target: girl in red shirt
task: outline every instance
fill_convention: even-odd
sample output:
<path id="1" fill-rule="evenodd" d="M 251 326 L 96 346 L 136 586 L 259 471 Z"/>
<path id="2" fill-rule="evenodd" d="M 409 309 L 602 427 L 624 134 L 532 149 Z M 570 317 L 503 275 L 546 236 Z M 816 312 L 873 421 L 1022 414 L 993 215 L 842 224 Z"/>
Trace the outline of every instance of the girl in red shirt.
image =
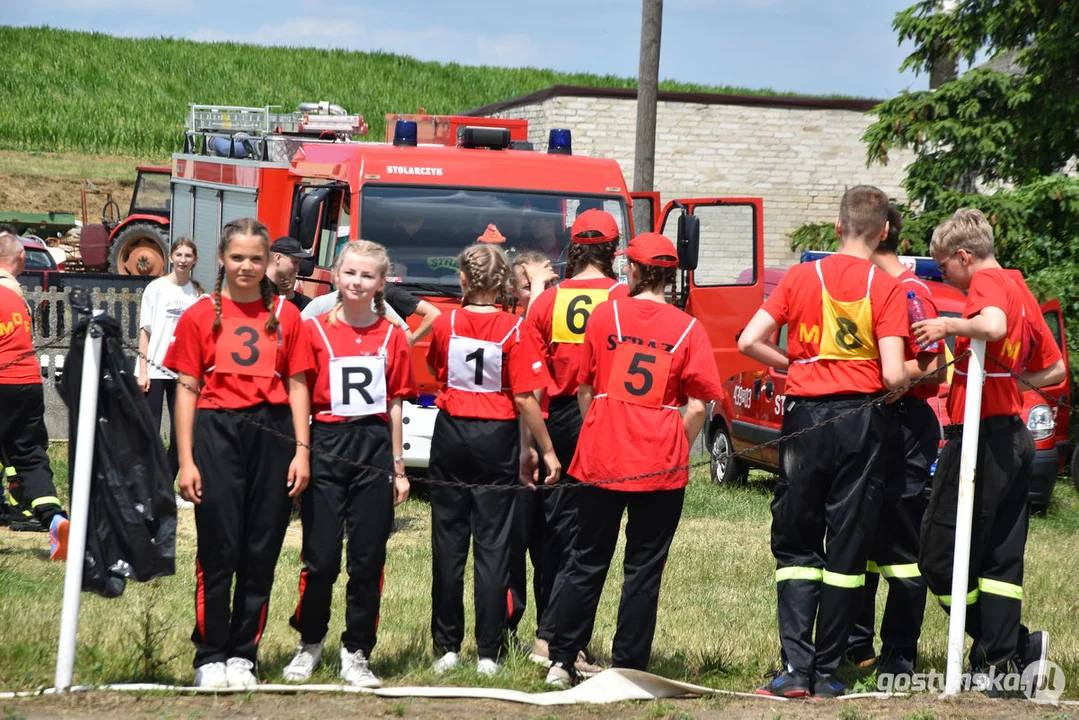
<path id="1" fill-rule="evenodd" d="M 573 223 L 568 254 L 567 279 L 534 297 L 526 321 L 541 338 L 541 353 L 551 378 L 547 391 L 549 402 L 546 425 L 560 462 L 568 469 L 576 450 L 582 419 L 577 398 L 579 369 L 587 322 L 598 305 L 606 300 L 628 297 L 628 286 L 617 281 L 613 266 L 620 233 L 615 217 L 604 211 L 592 208 L 580 214 Z M 564 573 L 568 565 L 569 552 L 577 532 L 576 489 L 559 487 L 533 499 L 540 508 L 541 520 L 538 530 L 542 540 L 542 560 L 536 573 L 537 635 L 530 655 L 535 662 L 549 662 L 549 643 L 554 634 L 553 619 L 546 611 L 558 575 Z M 582 674 L 594 674 L 602 669 L 590 661 L 587 651 L 583 651 L 575 666 Z M 527 444 L 522 458 L 526 468 L 536 454 Z M 567 474 L 559 485 L 578 482 Z"/>
<path id="2" fill-rule="evenodd" d="M 290 498 L 298 497 L 308 483 L 310 398 L 305 373 L 314 367 L 310 344 L 295 306 L 274 294 L 265 274 L 269 258 L 269 235 L 265 226 L 252 218 L 233 220 L 223 227 L 218 253 L 221 264 L 213 296 L 200 299 L 181 316 L 164 364 L 179 375 L 176 403 L 176 429 L 180 463 L 179 484 L 182 497 L 194 503 L 198 546 L 196 564 L 195 684 L 201 687 L 248 687 L 258 683 L 254 673 L 258 644 L 265 627 L 274 571 L 289 519 Z"/>
<path id="3" fill-rule="evenodd" d="M 440 409 L 434 426 L 430 456 L 433 566 L 432 599 L 432 633 L 437 660 L 433 669 L 440 673 L 457 666 L 464 633 L 463 578 L 470 540 L 474 541 L 474 587 L 479 673 L 494 675 L 504 654 L 504 640 L 509 612 L 508 570 L 512 507 L 520 469 L 518 415 L 534 433 L 548 468 L 547 483 L 556 482 L 561 470 L 533 392 L 544 388 L 548 378 L 531 333 L 521 328 L 522 320 L 495 307 L 504 296 L 511 269 L 504 252 L 491 244 L 475 244 L 459 255 L 462 308 L 439 316 L 434 323 L 427 359 L 433 375 L 442 385 L 436 403 Z M 454 487 L 464 484 L 490 486 L 480 488 Z"/>
<path id="4" fill-rule="evenodd" d="M 313 389 L 312 481 L 301 497 L 303 545 L 298 604 L 289 623 L 301 633 L 299 649 L 282 674 L 287 681 L 306 681 L 320 662 L 329 621 L 333 586 L 339 572 L 344 529 L 348 532 L 346 615 L 341 652 L 340 678 L 353 686 L 375 688 L 382 684 L 367 665 L 376 640 L 386 548 L 394 518 L 394 506 L 406 501 L 409 491 L 402 451 L 402 398 L 418 395 L 406 333 L 385 319 L 384 289 L 391 262 L 383 246 L 363 240 L 348 243 L 338 255 L 333 270 L 333 281 L 339 292 L 337 304 L 330 312 L 304 322 L 315 356 L 315 369 L 308 376 Z M 362 468 L 341 461 L 342 456 L 371 467 Z M 375 470 L 393 467 L 395 475 Z"/>
<path id="5" fill-rule="evenodd" d="M 707 403 L 724 395 L 706 330 L 690 316 L 665 302 L 664 289 L 674 281 L 678 260 L 672 241 L 656 233 L 643 233 L 632 240 L 624 253 L 628 259 L 627 276 L 631 297 L 605 301 L 592 311 L 581 348 L 578 399 L 584 420 L 568 475 L 591 486 L 576 490 L 578 529 L 568 567 L 557 582 L 549 610 L 554 634 L 549 644 L 552 664 L 546 681 L 552 685 L 567 685 L 576 680 L 575 661 L 591 637 L 598 602 L 617 541 L 622 515 L 628 511 L 623 587 L 612 654 L 613 667 L 647 669 L 655 629 L 662 572 L 680 517 L 688 474 L 689 449 L 704 423 Z M 626 482 L 617 478 L 646 475 Z M 684 418 L 678 411 L 686 405 Z"/>

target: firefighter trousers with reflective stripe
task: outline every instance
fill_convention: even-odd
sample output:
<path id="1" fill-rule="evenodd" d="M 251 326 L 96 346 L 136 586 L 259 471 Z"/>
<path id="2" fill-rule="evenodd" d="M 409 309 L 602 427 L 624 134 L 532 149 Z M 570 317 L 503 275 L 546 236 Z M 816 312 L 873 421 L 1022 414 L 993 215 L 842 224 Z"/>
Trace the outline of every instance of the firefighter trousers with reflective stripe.
<path id="1" fill-rule="evenodd" d="M 376 643 L 387 542 L 391 533 L 394 516 L 393 477 L 384 472 L 358 468 L 335 458 L 344 457 L 378 468 L 393 468 L 393 458 L 390 431 L 385 419 L 371 417 L 349 422 L 334 423 L 314 422 L 312 428 L 311 481 L 301 498 L 300 512 L 303 529 L 302 562 L 299 584 L 299 601 L 289 624 L 300 632 L 302 643 L 315 643 L 323 640 L 328 630 L 334 584 L 340 571 L 343 539 L 347 530 L 347 573 L 345 627 L 341 637 L 342 645 L 350 652 L 362 650 L 368 659 Z"/>
<path id="2" fill-rule="evenodd" d="M 907 398 L 896 403 L 888 436 L 885 491 L 871 550 L 860 614 L 848 642 L 847 655 L 857 662 L 875 657 L 873 645 L 876 614 L 876 593 L 881 576 L 888 582 L 888 596 L 881 624 L 881 656 L 886 657 L 897 656 L 915 663 L 926 600 L 926 586 L 917 565 L 921 523 L 926 505 L 924 491 L 929 479 L 929 468 L 937 455 L 940 436 L 939 421 L 925 400 Z"/>
<path id="3" fill-rule="evenodd" d="M 685 489 L 633 492 L 586 487 L 569 491 L 576 493 L 579 527 L 567 570 L 556 586 L 549 613 L 553 613 L 554 636 L 549 645 L 551 661 L 570 665 L 590 642 L 602 590 L 616 547 L 623 514 L 628 514 L 623 572 L 624 579 L 612 648 L 613 667 L 647 670 L 654 637 L 662 576 L 669 550 L 679 522 L 685 494 Z"/>
<path id="4" fill-rule="evenodd" d="M 1029 520 L 1028 494 L 1034 454 L 1034 445 L 1030 433 L 1018 417 L 1012 417 L 1010 423 L 996 417 L 982 422 L 979 434 L 969 572 L 967 630 L 974 640 L 970 660 L 974 667 L 999 666 L 1009 661 L 1016 652 L 1020 629 L 1024 556 Z M 919 564 L 930 591 L 951 603 L 965 601 L 950 597 L 960 468 L 961 436 L 949 440 L 941 451 L 928 508 L 923 520 Z"/>
<path id="5" fill-rule="evenodd" d="M 884 485 L 883 444 L 890 409 L 874 405 L 841 420 L 832 420 L 866 402 L 860 398 L 788 398 L 780 447 L 780 473 L 772 506 L 771 548 L 776 561 L 779 635 L 785 660 L 798 672 L 812 675 L 813 670 L 831 674 L 839 665 L 859 606 L 868 558 Z M 796 432 L 829 421 L 833 422 L 806 434 L 790 438 Z"/>
<path id="6" fill-rule="evenodd" d="M 47 455 L 48 435 L 44 419 L 45 405 L 42 384 L 12 385 L 0 384 L 0 462 L 17 474 L 22 486 L 26 500 L 44 526 L 48 527 L 54 515 L 62 512 L 53 481 L 53 476 Z"/>
<path id="7" fill-rule="evenodd" d="M 464 572 L 471 541 L 473 549 L 474 569 L 475 634 L 479 657 L 496 658 L 504 655 L 504 644 L 512 598 L 509 588 L 509 562 L 514 496 L 520 492 L 531 492 L 519 484 L 519 427 L 516 420 L 490 420 L 453 417 L 443 410 L 437 414 L 432 438 L 429 471 L 433 479 L 443 482 L 506 486 L 514 490 L 454 487 L 435 484 L 430 489 L 432 520 L 432 611 L 431 630 L 436 654 L 459 652 L 464 635 Z"/>
<path id="8" fill-rule="evenodd" d="M 196 624 L 191 637 L 196 649 L 194 667 L 235 657 L 256 661 L 258 643 L 265 628 L 274 572 L 288 523 L 291 503 L 287 485 L 287 471 L 295 453 L 295 445 L 254 426 L 252 420 L 289 436 L 294 434 L 290 407 L 265 403 L 232 413 L 221 410 L 199 409 L 196 416 L 193 441 L 194 462 L 201 476 L 202 488 L 201 503 L 195 506 L 197 541 L 196 572 Z"/>

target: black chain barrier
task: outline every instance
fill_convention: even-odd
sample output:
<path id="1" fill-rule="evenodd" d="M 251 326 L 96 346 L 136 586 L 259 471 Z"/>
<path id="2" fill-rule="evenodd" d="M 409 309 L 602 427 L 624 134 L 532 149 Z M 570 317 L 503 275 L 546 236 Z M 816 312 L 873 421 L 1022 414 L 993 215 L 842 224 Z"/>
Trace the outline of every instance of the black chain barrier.
<path id="1" fill-rule="evenodd" d="M 778 444 L 785 440 L 804 435 L 859 413 L 870 407 L 885 404 L 893 398 L 897 398 L 925 380 L 921 378 L 904 386 L 891 391 L 825 421 L 790 434 L 773 439 L 732 454 L 731 459 L 743 457 L 750 453 Z M 535 490 L 596 486 L 607 487 L 707 466 L 711 463 L 710 459 L 636 475 L 569 484 L 556 483 L 546 486 L 541 480 L 534 485 Z M 400 474 L 412 483 L 466 489 L 487 489 L 511 491 L 534 490 L 520 482 L 510 485 L 473 484 L 449 481 L 423 476 L 415 476 L 405 473 Z M 257 421 L 234 409 L 225 407 L 211 397 L 211 402 L 221 410 L 239 418 L 244 422 L 287 442 L 312 450 L 310 444 L 297 440 L 292 436 Z M 394 470 L 374 466 L 332 453 L 323 453 L 323 455 L 361 470 L 372 471 L 391 476 L 399 476 Z M 201 389 L 192 386 L 177 378 L 177 384 L 201 398 Z M 139 356 L 156 369 L 176 374 L 139 352 Z M 941 370 L 953 365 L 969 354 L 968 350 L 944 365 Z"/>

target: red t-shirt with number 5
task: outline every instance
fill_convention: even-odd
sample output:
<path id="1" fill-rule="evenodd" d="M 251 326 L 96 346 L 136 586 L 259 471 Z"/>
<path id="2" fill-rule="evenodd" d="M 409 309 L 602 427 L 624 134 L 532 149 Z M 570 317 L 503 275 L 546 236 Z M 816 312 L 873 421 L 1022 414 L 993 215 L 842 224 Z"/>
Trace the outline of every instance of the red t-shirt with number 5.
<path id="1" fill-rule="evenodd" d="M 299 311 L 293 304 L 275 296 L 272 304 L 280 322 L 276 335 L 269 335 L 264 328 L 270 314 L 262 300 L 239 303 L 222 297 L 221 328 L 216 332 L 212 328 L 216 315 L 213 297 L 205 297 L 186 310 L 180 318 L 164 361 L 165 368 L 203 379 L 203 386 L 197 405 L 201 409 L 241 409 L 264 403 L 286 405 L 289 401 L 285 378 L 314 369 L 314 359 L 308 335 L 303 329 Z"/>
<path id="2" fill-rule="evenodd" d="M 628 297 L 628 287 L 607 277 L 589 279 L 568 279 L 546 290 L 533 300 L 528 312 L 527 323 L 534 327 L 542 340 L 539 350 L 552 378 L 546 391 L 550 397 L 575 396 L 579 385 L 577 379 L 585 330 L 591 313 L 603 301 Z"/>
<path id="3" fill-rule="evenodd" d="M 721 399 L 724 393 L 707 333 L 698 321 L 673 306 L 649 300 L 626 298 L 600 304 L 591 315 L 585 334 L 578 377 L 579 384 L 593 386 L 595 398 L 583 423 L 577 450 L 568 472 L 573 478 L 621 491 L 677 490 L 688 485 L 689 448 L 679 408 L 692 396 L 705 402 Z M 653 473 L 657 474 L 635 480 L 605 484 L 603 480 Z"/>

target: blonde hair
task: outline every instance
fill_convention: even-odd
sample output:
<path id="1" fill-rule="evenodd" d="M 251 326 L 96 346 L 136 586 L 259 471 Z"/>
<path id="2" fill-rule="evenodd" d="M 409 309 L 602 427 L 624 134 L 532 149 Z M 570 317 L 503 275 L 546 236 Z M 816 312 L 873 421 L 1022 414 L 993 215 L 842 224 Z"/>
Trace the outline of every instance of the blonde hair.
<path id="1" fill-rule="evenodd" d="M 458 264 L 467 282 L 467 289 L 463 289 L 462 305 L 469 305 L 473 292 L 496 292 L 500 304 L 505 308 L 507 295 L 507 286 L 512 276 L 511 268 L 505 252 L 492 244 L 476 244 L 470 246 L 458 255 Z"/>
<path id="2" fill-rule="evenodd" d="M 389 274 L 390 266 L 390 260 L 385 247 L 377 243 L 361 239 L 348 242 L 339 252 L 332 267 L 332 273 L 335 280 L 346 257 L 353 256 L 368 258 L 374 260 L 383 280 Z M 330 326 L 336 325 L 339 312 L 344 304 L 338 287 L 338 295 L 336 304 L 329 314 L 327 321 Z M 381 317 L 385 317 L 384 291 L 377 291 L 374 297 L 374 305 L 376 313 Z"/>
<path id="3" fill-rule="evenodd" d="M 973 208 L 959 208 L 949 219 L 942 223 L 934 230 L 931 241 L 929 251 L 933 257 L 951 257 L 960 249 L 966 250 L 980 260 L 994 255 L 994 234 L 992 226 L 981 211 Z"/>

